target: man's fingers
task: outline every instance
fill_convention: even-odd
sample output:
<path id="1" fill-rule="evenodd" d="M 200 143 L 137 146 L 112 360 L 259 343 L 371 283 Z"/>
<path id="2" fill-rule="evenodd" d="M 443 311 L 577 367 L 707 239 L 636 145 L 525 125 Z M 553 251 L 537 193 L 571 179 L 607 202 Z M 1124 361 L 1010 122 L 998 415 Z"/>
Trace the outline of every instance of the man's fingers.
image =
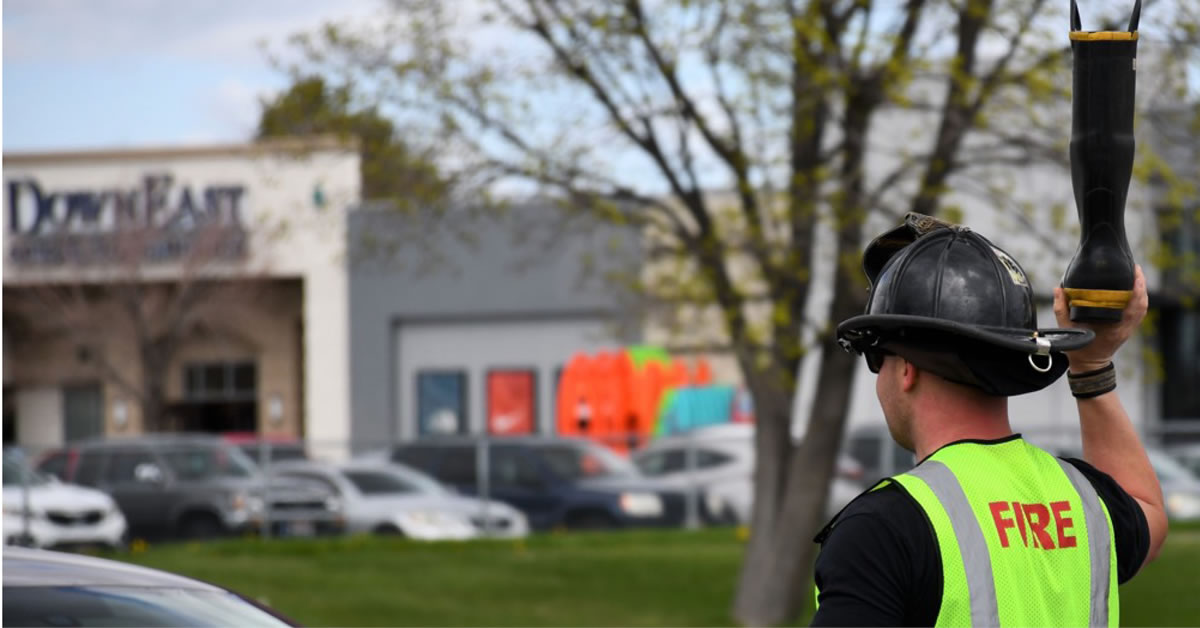
<path id="1" fill-rule="evenodd" d="M 1066 301 L 1065 294 L 1061 286 L 1055 286 L 1054 291 L 1053 311 L 1060 327 L 1069 327 L 1068 314 L 1068 308 Z"/>
<path id="2" fill-rule="evenodd" d="M 1125 310 L 1123 318 L 1126 323 L 1135 325 L 1139 323 L 1146 313 L 1148 308 L 1148 297 L 1144 275 L 1140 265 L 1135 265 L 1135 281 L 1132 289 L 1133 293 L 1130 304 Z"/>
<path id="3" fill-rule="evenodd" d="M 1143 315 L 1148 308 L 1148 292 L 1145 277 L 1140 265 L 1135 265 L 1135 295 L 1139 302 L 1139 308 Z"/>

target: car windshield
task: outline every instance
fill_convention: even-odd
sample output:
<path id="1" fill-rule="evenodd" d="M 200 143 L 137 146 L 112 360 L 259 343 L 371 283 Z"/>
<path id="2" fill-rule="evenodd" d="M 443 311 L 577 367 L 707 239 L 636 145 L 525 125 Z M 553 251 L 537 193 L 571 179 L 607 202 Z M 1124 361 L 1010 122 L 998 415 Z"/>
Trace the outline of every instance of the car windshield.
<path id="1" fill-rule="evenodd" d="M 71 586 L 67 587 L 4 587 L 3 616 L 5 625 L 32 626 L 152 626 L 171 627 L 194 626 L 286 626 L 291 625 L 227 591 L 182 589 L 161 587 Z"/>
<path id="2" fill-rule="evenodd" d="M 1182 483 L 1196 483 L 1200 481 L 1190 470 L 1168 454 L 1156 449 L 1147 449 L 1147 455 L 1155 472 L 1162 481 Z"/>
<path id="3" fill-rule="evenodd" d="M 1186 448 L 1174 450 L 1169 453 L 1173 458 L 1181 464 L 1186 467 L 1195 475 L 1200 479 L 1200 447 L 1191 446 Z"/>
<path id="4" fill-rule="evenodd" d="M 390 465 L 384 468 L 351 468 L 343 470 L 343 474 L 363 495 L 410 494 L 415 493 L 431 495 L 443 495 L 451 492 L 431 477 L 415 470 L 397 465 Z"/>
<path id="5" fill-rule="evenodd" d="M 179 480 L 197 480 L 215 477 L 253 477 L 257 472 L 257 467 L 245 454 L 236 447 L 218 444 L 205 444 L 168 447 L 162 451 L 163 458 Z"/>
<path id="6" fill-rule="evenodd" d="M 25 474 L 24 483 L 33 486 L 43 485 L 49 483 L 50 479 L 46 476 L 30 469 L 15 460 L 7 459 L 3 459 L 3 485 L 8 486 L 12 485 L 14 486 L 23 484 L 22 475 L 23 470 Z"/>
<path id="7" fill-rule="evenodd" d="M 432 477 L 420 471 L 404 465 L 397 464 L 393 464 L 388 467 L 389 472 L 396 474 L 399 477 L 415 486 L 419 492 L 426 494 L 447 494 L 454 493 Z"/>
<path id="8" fill-rule="evenodd" d="M 555 445 L 540 449 L 546 462 L 560 477 L 570 479 L 608 477 L 624 477 L 641 475 L 633 463 L 602 446 L 590 443 L 575 443 L 568 445 Z"/>
<path id="9" fill-rule="evenodd" d="M 289 461 L 295 460 L 302 461 L 307 460 L 306 452 L 302 446 L 293 444 L 275 444 L 273 443 L 268 446 L 269 458 L 272 462 Z M 239 446 L 240 450 L 251 460 L 262 462 L 263 458 L 263 448 L 257 443 L 243 444 Z"/>

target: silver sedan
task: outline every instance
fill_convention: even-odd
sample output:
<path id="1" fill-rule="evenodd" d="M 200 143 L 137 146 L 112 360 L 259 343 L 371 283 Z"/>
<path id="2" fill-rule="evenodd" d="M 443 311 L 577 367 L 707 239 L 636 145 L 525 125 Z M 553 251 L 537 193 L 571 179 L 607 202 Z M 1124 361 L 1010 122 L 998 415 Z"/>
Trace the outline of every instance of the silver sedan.
<path id="1" fill-rule="evenodd" d="M 526 536 L 529 532 L 527 520 L 521 512 L 506 504 L 458 495 L 423 473 L 400 464 L 374 461 L 358 461 L 339 464 L 320 462 L 287 461 L 274 464 L 270 470 L 271 474 L 319 483 L 335 491 L 342 498 L 347 531 L 398 535 L 423 540 L 469 539 L 481 536 L 514 538 Z"/>
<path id="2" fill-rule="evenodd" d="M 653 478 L 664 485 L 684 490 L 695 490 L 702 494 L 707 512 L 722 513 L 734 523 L 750 524 L 753 501 L 754 445 L 754 426 L 744 424 L 726 424 L 700 428 L 688 433 L 658 438 L 632 456 L 633 462 L 645 476 Z M 863 491 L 861 466 L 844 454 L 838 458 L 837 472 L 831 483 L 826 515 L 831 517 Z"/>

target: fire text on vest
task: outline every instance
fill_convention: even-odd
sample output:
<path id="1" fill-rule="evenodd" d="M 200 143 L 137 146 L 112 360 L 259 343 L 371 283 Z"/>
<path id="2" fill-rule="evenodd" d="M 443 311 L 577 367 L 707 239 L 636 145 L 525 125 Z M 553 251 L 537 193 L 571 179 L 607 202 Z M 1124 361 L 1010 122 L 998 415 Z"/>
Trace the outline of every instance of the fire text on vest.
<path id="1" fill-rule="evenodd" d="M 1069 501 L 1056 501 L 1048 503 L 990 502 L 989 507 L 1002 548 L 1010 547 L 1009 529 L 1016 529 L 1024 546 L 1049 550 L 1076 547 L 1078 539 L 1067 534 L 1073 526 L 1073 520 L 1069 516 L 1071 511 Z M 1057 542 L 1048 530 L 1053 525 Z"/>

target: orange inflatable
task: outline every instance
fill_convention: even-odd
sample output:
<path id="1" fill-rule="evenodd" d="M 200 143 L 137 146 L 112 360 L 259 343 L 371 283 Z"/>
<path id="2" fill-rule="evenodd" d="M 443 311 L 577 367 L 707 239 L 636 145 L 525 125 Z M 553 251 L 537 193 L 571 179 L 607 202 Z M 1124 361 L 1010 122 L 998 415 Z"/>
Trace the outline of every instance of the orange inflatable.
<path id="1" fill-rule="evenodd" d="M 562 435 L 588 438 L 604 444 L 621 453 L 625 453 L 644 444 L 654 432 L 662 397 L 676 387 L 709 385 L 712 379 L 711 368 L 703 358 L 696 360 L 691 371 L 682 360 L 669 358 L 664 352 L 655 348 L 638 347 L 633 349 L 598 353 L 593 357 L 579 352 L 571 357 L 563 371 L 559 385 L 557 403 L 557 432 Z"/>

